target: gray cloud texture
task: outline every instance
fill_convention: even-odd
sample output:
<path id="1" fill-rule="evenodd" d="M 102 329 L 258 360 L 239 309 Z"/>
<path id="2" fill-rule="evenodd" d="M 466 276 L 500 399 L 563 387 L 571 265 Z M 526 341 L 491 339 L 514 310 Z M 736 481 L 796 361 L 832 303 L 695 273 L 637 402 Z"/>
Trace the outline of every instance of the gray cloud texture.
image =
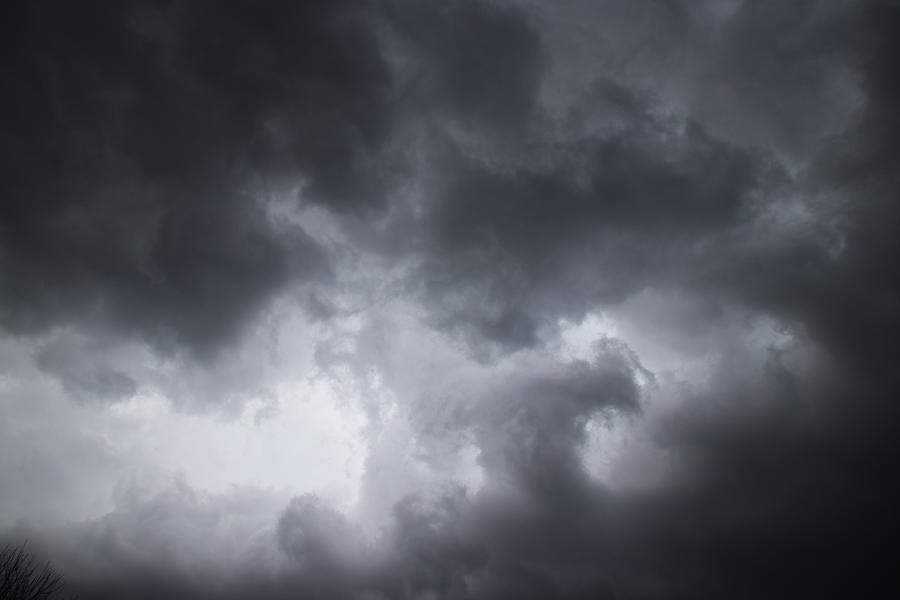
<path id="1" fill-rule="evenodd" d="M 900 320 L 897 79 L 899 6 L 889 0 L 762 2 L 454 0 L 447 2 L 380 1 L 48 2 L 5 3 L 0 194 L 0 359 L 0 535 L 53 559 L 83 598 L 581 599 L 787 598 L 869 593 L 888 581 L 894 506 L 890 469 L 895 464 Z M 361 411 L 359 486 L 350 509 L 317 490 L 300 494 L 241 482 L 213 492 L 179 474 L 144 482 L 148 459 L 124 441 L 142 435 L 140 404 L 159 395 L 179 419 L 283 419 L 275 399 L 287 378 L 333 382 L 331 402 Z M 119 418 L 115 436 L 94 423 Z"/>

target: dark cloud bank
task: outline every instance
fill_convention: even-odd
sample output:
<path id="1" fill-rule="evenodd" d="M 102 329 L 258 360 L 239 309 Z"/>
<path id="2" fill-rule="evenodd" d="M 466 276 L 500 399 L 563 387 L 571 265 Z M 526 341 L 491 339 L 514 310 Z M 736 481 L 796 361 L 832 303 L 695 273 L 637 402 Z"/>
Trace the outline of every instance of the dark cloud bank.
<path id="1" fill-rule="evenodd" d="M 121 502 L 105 517 L 38 533 L 28 524 L 6 532 L 8 537 L 31 535 L 42 552 L 58 560 L 83 598 L 805 598 L 868 593 L 893 580 L 890 552 L 894 519 L 900 311 L 899 104 L 900 6 L 893 2 L 403 2 L 8 2 L 4 4 L 0 258 L 0 320 L 6 335 L 25 340 L 66 326 L 147 343 L 157 355 L 210 364 L 282 293 L 340 294 L 341 274 L 358 255 L 412 265 L 397 289 L 421 308 L 425 325 L 462 345 L 481 369 L 550 344 L 561 324 L 651 293 L 681 297 L 693 316 L 673 327 L 685 347 L 703 335 L 718 351 L 703 386 L 666 388 L 677 407 L 647 427 L 652 446 L 667 456 L 667 474 L 655 485 L 617 490 L 588 476 L 581 459 L 590 419 L 600 413 L 644 419 L 646 386 L 661 386 L 626 343 L 601 338 L 591 358 L 522 372 L 466 394 L 451 416 L 412 419 L 423 445 L 464 430 L 478 450 L 485 481 L 475 493 L 451 487 L 408 495 L 394 506 L 391 525 L 375 540 L 323 499 L 297 496 L 252 540 L 253 558 L 226 572 L 191 570 L 198 559 L 170 551 L 173 544 L 204 556 L 224 546 L 216 535 L 230 514 L 255 511 L 253 492 L 206 497 L 185 484 L 157 496 Z M 135 393 L 135 380 L 62 348 L 39 351 L 36 364 L 73 396 L 127 397 Z M 773 346 L 762 361 L 744 360 L 726 332 L 735 315 L 771 321 L 815 358 L 806 368 Z M 323 242 L 310 227 L 275 217 L 272 189 L 288 196 L 294 209 L 323 211 L 344 231 L 345 252 Z M 300 302 L 318 318 L 329 319 L 336 307 Z"/>

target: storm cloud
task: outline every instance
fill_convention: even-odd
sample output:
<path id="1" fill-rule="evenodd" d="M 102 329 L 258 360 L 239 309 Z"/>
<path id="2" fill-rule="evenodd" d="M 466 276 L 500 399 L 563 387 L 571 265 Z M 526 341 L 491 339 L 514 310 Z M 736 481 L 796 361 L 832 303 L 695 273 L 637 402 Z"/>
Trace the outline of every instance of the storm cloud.
<path id="1" fill-rule="evenodd" d="M 899 88 L 898 5 L 887 0 L 683 1 L 379 0 L 224 2 L 146 1 L 69 3 L 45 0 L 5 3 L 0 195 L 0 537 L 52 561 L 81 598 L 579 599 L 786 598 L 868 594 L 889 582 L 893 518 L 900 327 Z"/>

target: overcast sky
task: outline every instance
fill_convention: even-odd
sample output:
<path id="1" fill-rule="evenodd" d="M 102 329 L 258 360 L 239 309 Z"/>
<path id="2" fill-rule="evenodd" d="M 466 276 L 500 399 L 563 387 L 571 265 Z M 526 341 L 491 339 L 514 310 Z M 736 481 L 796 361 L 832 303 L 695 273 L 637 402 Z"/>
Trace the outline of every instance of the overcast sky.
<path id="1" fill-rule="evenodd" d="M 885 547 L 895 521 L 900 339 L 900 4 L 894 1 L 606 0 L 91 0 L 2 2 L 0 172 L 0 542 L 21 543 L 56 565 L 82 599 L 520 600 L 758 598 L 867 597 L 897 569 Z"/>

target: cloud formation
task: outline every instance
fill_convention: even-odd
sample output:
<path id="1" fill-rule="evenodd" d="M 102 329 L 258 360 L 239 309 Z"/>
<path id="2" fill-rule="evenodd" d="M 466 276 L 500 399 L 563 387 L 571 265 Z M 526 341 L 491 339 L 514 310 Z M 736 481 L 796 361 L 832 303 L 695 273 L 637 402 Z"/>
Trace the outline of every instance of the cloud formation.
<path id="1" fill-rule="evenodd" d="M 0 411 L 0 538 L 28 543 L 56 563 L 82 598 L 566 599 L 789 598 L 872 591 L 887 580 L 889 557 L 875 550 L 888 542 L 897 498 L 888 471 L 895 461 L 900 317 L 898 222 L 897 5 L 883 0 L 815 0 L 787 3 L 480 0 L 191 3 L 136 1 L 106 3 L 12 2 L 3 7 L 6 38 L 0 185 Z"/>

